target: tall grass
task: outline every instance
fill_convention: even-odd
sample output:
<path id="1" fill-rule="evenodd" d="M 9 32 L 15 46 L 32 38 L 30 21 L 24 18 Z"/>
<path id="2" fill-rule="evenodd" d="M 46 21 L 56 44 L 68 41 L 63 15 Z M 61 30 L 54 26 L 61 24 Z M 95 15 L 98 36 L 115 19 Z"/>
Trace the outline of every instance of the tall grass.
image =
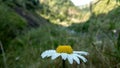
<path id="1" fill-rule="evenodd" d="M 103 31 L 100 30 L 88 32 L 77 32 L 72 30 L 65 27 L 55 25 L 51 25 L 50 24 L 43 26 L 36 29 L 33 29 L 27 33 L 23 36 L 18 37 L 14 40 L 11 43 L 8 48 L 6 53 L 7 57 L 7 61 L 8 67 L 13 68 L 47 68 L 61 68 L 61 62 L 63 62 L 59 59 L 52 61 L 54 60 L 46 59 L 42 59 L 40 55 L 44 50 L 55 49 L 56 49 L 57 46 L 61 44 L 68 44 L 72 46 L 74 50 L 82 50 L 87 51 L 89 52 L 89 56 L 87 57 L 88 61 L 87 63 L 82 63 L 79 65 L 78 66 L 75 62 L 73 65 L 70 65 L 67 61 L 66 63 L 68 67 L 69 68 L 88 68 L 97 68 L 95 67 L 102 68 L 107 68 L 105 67 L 113 68 L 118 66 L 119 65 L 119 61 L 116 60 L 116 57 L 110 55 L 116 54 L 115 53 L 115 44 L 117 40 L 114 36 L 113 38 L 113 33 L 111 32 L 107 33 Z"/>
<path id="2" fill-rule="evenodd" d="M 3 43 L 5 45 L 13 38 L 18 34 L 19 34 L 20 31 L 24 29 L 27 25 L 26 21 L 11 9 L 6 5 L 2 3 L 0 5 L 0 39 Z"/>

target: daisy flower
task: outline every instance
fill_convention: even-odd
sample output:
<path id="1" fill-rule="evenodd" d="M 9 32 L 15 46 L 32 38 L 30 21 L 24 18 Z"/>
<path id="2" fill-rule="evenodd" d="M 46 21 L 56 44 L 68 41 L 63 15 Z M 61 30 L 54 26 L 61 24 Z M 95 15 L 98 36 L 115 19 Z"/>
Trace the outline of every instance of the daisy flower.
<path id="1" fill-rule="evenodd" d="M 88 61 L 87 60 L 83 55 L 88 55 L 88 52 L 82 51 L 73 51 L 72 47 L 69 45 L 61 45 L 57 47 L 56 50 L 47 50 L 45 51 L 41 54 L 42 58 L 49 57 L 51 57 L 52 61 L 53 60 L 59 57 L 60 57 L 64 60 L 68 60 L 70 64 L 72 64 L 74 60 L 75 61 L 79 64 L 80 64 L 80 59 L 84 62 Z"/>

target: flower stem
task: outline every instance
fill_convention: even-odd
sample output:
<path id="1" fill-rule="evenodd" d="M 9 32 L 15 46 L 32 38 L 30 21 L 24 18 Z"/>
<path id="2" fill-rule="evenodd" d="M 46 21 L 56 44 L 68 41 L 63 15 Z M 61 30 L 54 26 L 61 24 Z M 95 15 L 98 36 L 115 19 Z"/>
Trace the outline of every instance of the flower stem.
<path id="1" fill-rule="evenodd" d="M 62 60 L 62 64 L 63 68 L 65 68 L 65 60 Z"/>
<path id="2" fill-rule="evenodd" d="M 8 68 L 7 65 L 5 53 L 3 46 L 0 40 L 0 46 L 2 53 L 4 65 L 5 68 Z"/>

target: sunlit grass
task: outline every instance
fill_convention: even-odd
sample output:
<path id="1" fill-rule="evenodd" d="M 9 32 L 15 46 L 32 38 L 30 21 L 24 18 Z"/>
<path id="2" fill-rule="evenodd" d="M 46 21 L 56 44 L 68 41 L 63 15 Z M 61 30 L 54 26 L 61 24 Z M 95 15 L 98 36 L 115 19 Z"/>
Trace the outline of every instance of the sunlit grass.
<path id="1" fill-rule="evenodd" d="M 109 4 L 108 1 L 109 0 L 102 0 L 98 3 L 96 3 L 98 4 L 93 7 L 94 8 L 93 11 L 96 15 L 102 14 L 106 14 L 113 9 L 117 7 L 118 7 L 119 3 L 118 5 L 117 2 L 114 0 L 110 0 Z"/>
<path id="2" fill-rule="evenodd" d="M 87 21 L 90 17 L 91 16 L 92 16 L 90 12 L 92 11 L 95 15 L 103 14 L 107 14 L 109 12 L 113 9 L 118 7 L 119 3 L 118 5 L 115 0 L 111 0 L 108 4 L 108 0 L 98 2 L 97 4 L 93 4 L 93 5 L 92 7 L 88 7 L 81 9 L 78 8 L 80 7 L 73 6 L 73 4 L 69 1 L 65 2 L 63 1 L 59 2 L 64 4 L 60 6 L 58 2 L 53 0 L 52 2 L 53 2 L 55 3 L 51 3 L 51 1 L 47 1 L 48 2 L 41 3 L 44 9 L 45 10 L 36 10 L 36 12 L 37 14 L 42 16 L 47 19 L 51 22 L 55 24 L 58 24 L 64 26 L 69 26 L 74 23 L 81 23 Z M 92 8 L 92 10 L 89 9 Z"/>
<path id="3" fill-rule="evenodd" d="M 36 10 L 36 12 L 37 14 L 42 16 L 47 19 L 51 22 L 55 24 L 58 24 L 64 26 L 69 26 L 73 23 L 78 23 L 83 22 L 89 19 L 90 15 L 90 13 L 89 8 L 80 9 L 77 7 L 72 5 L 74 4 L 70 3 L 72 2 L 68 0 L 67 1 L 61 0 L 60 2 L 55 0 L 49 1 L 51 0 L 47 1 L 43 3 L 40 4 L 44 7 L 41 7 L 45 9 L 44 10 L 40 9 L 42 10 Z M 61 4 L 63 5 L 60 5 Z"/>

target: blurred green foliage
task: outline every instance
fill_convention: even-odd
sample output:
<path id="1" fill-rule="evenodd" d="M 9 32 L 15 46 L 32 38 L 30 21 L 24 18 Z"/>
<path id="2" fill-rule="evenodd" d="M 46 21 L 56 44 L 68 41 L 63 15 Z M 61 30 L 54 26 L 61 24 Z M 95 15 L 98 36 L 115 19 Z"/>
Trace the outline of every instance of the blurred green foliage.
<path id="1" fill-rule="evenodd" d="M 27 24 L 25 20 L 18 15 L 12 10 L 4 4 L 0 4 L 0 39 L 4 44 L 8 44 L 6 43 L 8 42 L 13 38 L 22 30 L 26 27 Z"/>
<path id="2" fill-rule="evenodd" d="M 14 5 L 21 7 L 25 9 L 32 10 L 36 9 L 39 5 L 39 0 L 7 0 L 9 1 L 5 0 L 1 1 L 11 6 L 16 6 Z"/>

